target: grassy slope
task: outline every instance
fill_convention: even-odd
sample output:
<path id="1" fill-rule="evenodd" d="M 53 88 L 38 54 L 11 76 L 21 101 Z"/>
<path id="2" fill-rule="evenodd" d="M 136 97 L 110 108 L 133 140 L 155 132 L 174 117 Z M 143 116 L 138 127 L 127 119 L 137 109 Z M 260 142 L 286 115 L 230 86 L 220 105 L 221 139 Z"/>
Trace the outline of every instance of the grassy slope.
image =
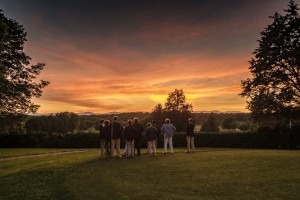
<path id="1" fill-rule="evenodd" d="M 5 161 L 0 161 L 0 199 L 130 199 L 152 199 L 156 198 L 163 199 L 300 199 L 300 193 L 300 151 L 294 151 L 213 149 L 201 149 L 201 151 L 193 154 L 177 153 L 173 155 L 159 155 L 155 157 L 142 156 L 141 158 L 128 159 L 122 158 L 99 158 L 99 151 L 93 150 L 82 153 Z"/>

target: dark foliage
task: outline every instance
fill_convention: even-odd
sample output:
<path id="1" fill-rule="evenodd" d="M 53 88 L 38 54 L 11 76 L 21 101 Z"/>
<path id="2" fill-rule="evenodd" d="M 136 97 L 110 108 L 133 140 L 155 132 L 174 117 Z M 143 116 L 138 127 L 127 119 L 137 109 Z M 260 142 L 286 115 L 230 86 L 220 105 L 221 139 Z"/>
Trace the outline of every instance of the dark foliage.
<path id="1" fill-rule="evenodd" d="M 267 127 L 262 127 L 256 132 L 234 133 L 223 134 L 217 133 L 200 133 L 195 134 L 195 143 L 196 147 L 208 147 L 231 148 L 270 148 L 274 149 L 279 148 L 300 149 L 300 126 L 296 126 L 291 129 L 274 129 Z M 59 148 L 100 148 L 99 134 L 91 133 L 80 133 L 74 134 L 70 133 L 64 134 L 54 134 L 50 135 L 46 133 L 38 132 L 30 132 L 26 134 L 13 133 L 8 135 L 0 135 L 0 147 L 36 147 Z M 176 133 L 173 137 L 173 143 L 175 147 L 186 147 L 186 133 Z M 163 135 L 160 135 L 158 139 L 158 147 L 163 148 Z M 147 147 L 145 136 L 142 140 L 142 147 L 145 148 Z M 121 147 L 123 148 L 125 144 L 124 137 L 121 141 Z"/>
<path id="2" fill-rule="evenodd" d="M 42 80 L 39 83 L 34 80 L 40 73 L 45 65 L 39 62 L 37 65 L 30 66 L 30 62 L 31 58 L 25 54 L 23 50 L 26 39 L 26 33 L 22 25 L 12 19 L 8 19 L 0 9 L 0 100 L 0 115 L 9 117 L 11 115 L 22 115 L 26 113 L 35 113 L 39 106 L 34 104 L 31 100 L 34 97 L 41 97 L 42 89 L 43 88 L 50 83 Z"/>
<path id="3" fill-rule="evenodd" d="M 210 113 L 209 117 L 208 118 L 204 123 L 202 126 L 200 131 L 203 132 L 219 132 L 219 129 L 218 124 L 215 118 L 215 114 L 214 113 Z"/>
<path id="4" fill-rule="evenodd" d="M 55 133 L 53 132 L 64 133 L 71 132 L 75 130 L 79 129 L 80 121 L 80 119 L 78 115 L 74 113 L 70 112 L 63 112 L 55 114 L 54 114 L 47 116 L 41 116 L 35 117 L 37 116 L 30 117 L 27 121 L 24 127 L 28 130 L 37 131 L 41 131 L 49 133 Z"/>
<path id="5" fill-rule="evenodd" d="M 150 119 L 152 120 L 156 120 L 157 124 L 160 126 L 163 124 L 165 119 L 168 118 L 170 119 L 172 124 L 176 127 L 177 131 L 181 131 L 185 130 L 186 125 L 188 121 L 188 118 L 192 117 L 192 114 L 193 108 L 192 104 L 186 103 L 186 98 L 182 89 L 175 89 L 174 92 L 169 93 L 167 100 L 164 107 L 160 104 L 156 105 L 152 111 Z"/>
<path id="6" fill-rule="evenodd" d="M 259 45 L 254 52 L 254 57 L 250 62 L 250 71 L 253 77 L 242 81 L 242 85 L 243 91 L 240 96 L 250 99 L 247 108 L 252 112 L 253 116 L 257 121 L 270 123 L 271 120 L 276 120 L 280 117 L 284 116 L 285 118 L 290 119 L 293 117 L 293 113 L 299 111 L 300 107 L 300 18 L 297 6 L 293 0 L 291 0 L 284 16 L 276 12 L 271 18 L 273 19 L 273 23 L 267 26 L 263 32 L 261 32 L 261 39 L 258 41 Z"/>

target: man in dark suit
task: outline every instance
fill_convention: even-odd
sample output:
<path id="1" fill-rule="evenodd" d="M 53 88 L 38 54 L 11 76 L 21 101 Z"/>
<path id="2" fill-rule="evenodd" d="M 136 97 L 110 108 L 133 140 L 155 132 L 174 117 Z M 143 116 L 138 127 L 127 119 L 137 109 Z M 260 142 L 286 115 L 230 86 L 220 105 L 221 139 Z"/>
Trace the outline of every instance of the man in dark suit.
<path id="1" fill-rule="evenodd" d="M 120 152 L 120 141 L 121 135 L 123 131 L 123 129 L 121 125 L 117 120 L 118 120 L 118 116 L 114 116 L 113 121 L 110 126 L 111 126 L 111 132 L 112 136 L 111 145 L 111 156 L 114 156 L 114 149 L 116 148 L 118 158 L 119 157 L 121 157 Z"/>
<path id="2" fill-rule="evenodd" d="M 136 144 L 134 145 L 137 150 L 137 155 L 140 156 L 141 154 L 141 146 L 142 134 L 144 130 L 143 126 L 141 126 L 143 125 L 139 123 L 139 119 L 136 117 L 135 116 L 133 125 L 136 129 L 137 133 L 135 137 L 134 143 Z"/>

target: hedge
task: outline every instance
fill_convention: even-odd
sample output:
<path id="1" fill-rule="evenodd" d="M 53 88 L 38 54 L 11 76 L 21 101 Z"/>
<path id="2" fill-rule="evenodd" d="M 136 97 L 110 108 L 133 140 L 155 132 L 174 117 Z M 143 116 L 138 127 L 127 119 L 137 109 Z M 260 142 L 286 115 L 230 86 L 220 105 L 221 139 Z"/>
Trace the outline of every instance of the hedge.
<path id="1" fill-rule="evenodd" d="M 196 147 L 208 147 L 231 148 L 300 148 L 300 127 L 295 127 L 291 130 L 284 130 L 265 128 L 260 128 L 257 132 L 239 133 L 199 133 L 195 134 L 195 143 Z M 0 148 L 6 148 L 15 147 L 13 148 L 28 147 L 53 148 L 96 148 L 100 146 L 99 135 L 95 133 L 78 133 L 74 134 L 70 133 L 64 134 L 59 134 L 35 133 L 31 133 L 23 134 L 13 133 L 5 135 L 0 135 Z M 174 147 L 186 147 L 186 138 L 185 133 L 175 133 L 173 140 Z M 163 135 L 159 135 L 158 144 L 159 148 L 163 147 Z M 142 148 L 147 146 L 145 138 L 142 141 Z M 123 149 L 125 142 L 123 138 L 121 141 L 121 146 Z"/>

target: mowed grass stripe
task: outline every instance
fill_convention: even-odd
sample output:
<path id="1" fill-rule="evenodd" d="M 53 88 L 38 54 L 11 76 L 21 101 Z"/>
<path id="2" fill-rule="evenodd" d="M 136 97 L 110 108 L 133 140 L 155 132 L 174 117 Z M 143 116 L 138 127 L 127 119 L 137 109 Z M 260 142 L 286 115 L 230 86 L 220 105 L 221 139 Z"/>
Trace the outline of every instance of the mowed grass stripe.
<path id="1" fill-rule="evenodd" d="M 22 156 L 34 155 L 47 154 L 55 153 L 60 152 L 66 152 L 82 150 L 83 149 L 68 149 L 60 148 L 62 149 L 44 148 L 0 148 L 0 159 L 3 158 L 15 157 Z"/>

